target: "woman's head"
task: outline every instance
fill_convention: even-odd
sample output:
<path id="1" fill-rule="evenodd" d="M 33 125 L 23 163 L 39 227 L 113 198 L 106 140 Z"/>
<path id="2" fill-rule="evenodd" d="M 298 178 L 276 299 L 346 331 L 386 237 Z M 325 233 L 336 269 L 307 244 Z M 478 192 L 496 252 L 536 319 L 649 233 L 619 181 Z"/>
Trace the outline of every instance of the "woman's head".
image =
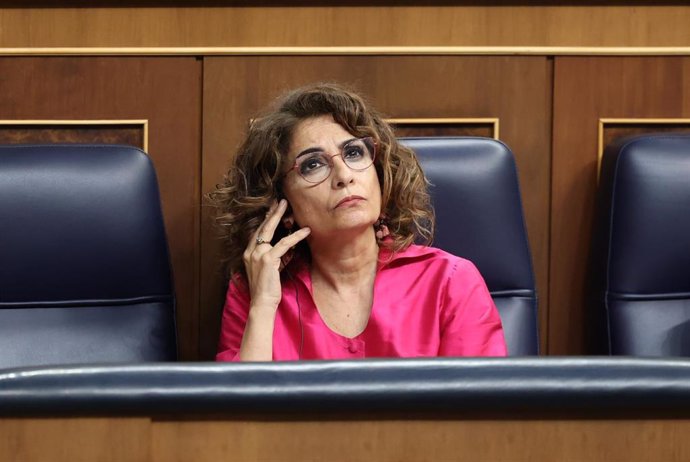
<path id="1" fill-rule="evenodd" d="M 310 226 L 312 233 L 337 231 L 349 226 L 370 226 L 381 217 L 385 217 L 391 237 L 379 243 L 395 250 L 403 249 L 417 239 L 429 242 L 433 232 L 433 214 L 429 202 L 426 181 L 413 152 L 398 143 L 391 129 L 376 111 L 369 107 L 359 95 L 337 84 L 316 84 L 291 91 L 278 100 L 274 108 L 252 122 L 247 135 L 236 155 L 223 183 L 209 195 L 219 209 L 217 220 L 221 227 L 226 247 L 229 273 L 243 272 L 241 257 L 250 237 L 259 226 L 273 201 L 285 197 L 293 207 L 285 224 L 293 217 L 298 226 Z M 339 202 L 346 197 L 362 197 L 363 201 L 349 208 L 347 215 L 335 213 Z M 373 165 L 367 168 L 364 151 L 369 147 L 376 150 Z M 314 167 L 321 167 L 322 172 L 312 178 Z M 327 158 L 329 166 L 320 165 L 319 161 Z M 311 164 L 303 164 L 305 158 L 311 159 Z M 313 160 L 314 152 L 322 156 Z M 347 152 L 339 156 L 346 146 Z M 297 251 L 307 252 L 306 247 Z M 313 183 L 314 178 L 322 182 Z"/>
<path id="2" fill-rule="evenodd" d="M 374 166 L 376 145 L 373 137 L 359 138 L 350 133 L 328 114 L 308 118 L 299 122 L 293 131 L 285 159 L 280 192 L 292 207 L 284 219 L 301 227 L 309 227 L 311 231 L 308 240 L 310 245 L 324 245 L 328 247 L 338 247 L 345 245 L 358 235 L 365 235 L 368 230 L 373 238 L 373 226 L 381 215 L 381 189 L 378 175 Z"/>

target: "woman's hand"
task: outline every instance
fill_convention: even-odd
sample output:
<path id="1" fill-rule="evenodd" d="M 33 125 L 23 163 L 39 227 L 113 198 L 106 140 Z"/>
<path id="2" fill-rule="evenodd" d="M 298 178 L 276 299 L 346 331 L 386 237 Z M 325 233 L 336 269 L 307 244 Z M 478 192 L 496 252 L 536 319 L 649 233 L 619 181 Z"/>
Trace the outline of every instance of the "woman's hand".
<path id="1" fill-rule="evenodd" d="M 244 361 L 270 361 L 272 357 L 272 338 L 276 311 L 281 299 L 281 285 L 280 280 L 281 258 L 294 246 L 309 235 L 311 229 L 303 228 L 283 238 L 274 247 L 270 244 L 276 229 L 287 208 L 287 201 L 283 199 L 279 202 L 272 205 L 268 212 L 264 221 L 253 235 L 243 255 L 243 259 L 247 275 L 251 300 L 249 314 L 245 328 L 240 349 L 240 359 Z"/>
<path id="2" fill-rule="evenodd" d="M 243 259 L 247 275 L 251 299 L 251 310 L 265 310 L 274 314 L 281 299 L 281 285 L 280 280 L 281 258 L 293 247 L 310 234 L 310 228 L 303 228 L 283 238 L 272 247 L 271 242 L 278 225 L 287 208 L 287 202 L 284 198 L 273 204 L 267 213 L 266 218 L 253 235 L 243 255 Z"/>

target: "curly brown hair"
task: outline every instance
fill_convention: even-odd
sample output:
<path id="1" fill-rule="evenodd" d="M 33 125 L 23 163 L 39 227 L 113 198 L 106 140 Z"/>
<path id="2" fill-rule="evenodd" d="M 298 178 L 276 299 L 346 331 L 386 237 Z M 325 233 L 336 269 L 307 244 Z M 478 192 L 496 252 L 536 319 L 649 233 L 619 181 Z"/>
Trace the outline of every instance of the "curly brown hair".
<path id="1" fill-rule="evenodd" d="M 382 212 L 390 232 L 390 237 L 378 243 L 396 251 L 406 248 L 415 241 L 428 245 L 432 239 L 434 227 L 434 216 L 427 189 L 428 184 L 414 152 L 398 142 L 391 128 L 376 111 L 369 107 L 361 96 L 340 84 L 318 83 L 293 90 L 277 100 L 276 107 L 252 121 L 245 139 L 238 150 L 232 164 L 223 181 L 208 197 L 218 211 L 216 219 L 223 240 L 228 275 L 245 274 L 242 255 L 256 229 L 261 225 L 272 202 L 282 197 L 282 182 L 284 166 L 293 132 L 298 124 L 305 119 L 330 114 L 337 123 L 355 137 L 373 137 L 377 146 L 375 166 L 382 192 Z M 308 256 L 307 243 L 301 242 L 295 251 Z M 286 233 L 280 224 L 276 234 L 278 238 Z"/>

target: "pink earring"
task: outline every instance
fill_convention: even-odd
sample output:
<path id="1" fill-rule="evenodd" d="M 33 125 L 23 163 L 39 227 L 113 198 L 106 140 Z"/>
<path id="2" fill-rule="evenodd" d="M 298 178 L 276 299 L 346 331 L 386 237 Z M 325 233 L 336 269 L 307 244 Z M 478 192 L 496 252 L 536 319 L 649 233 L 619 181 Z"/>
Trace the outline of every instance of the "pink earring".
<path id="1" fill-rule="evenodd" d="M 282 271 L 290 262 L 294 258 L 295 252 L 295 246 L 286 252 L 281 258 L 281 264 L 279 270 Z M 294 218 L 290 217 L 285 217 L 287 218 L 283 218 L 282 223 L 288 234 L 290 235 L 294 226 Z"/>
<path id="2" fill-rule="evenodd" d="M 387 225 L 387 219 L 385 215 L 381 215 L 374 225 L 375 233 L 377 240 L 382 240 L 391 235 Z"/>
<path id="3" fill-rule="evenodd" d="M 285 217 L 287 218 L 283 218 L 282 223 L 285 229 L 287 230 L 288 234 L 291 234 L 294 226 L 294 218 L 290 217 Z"/>

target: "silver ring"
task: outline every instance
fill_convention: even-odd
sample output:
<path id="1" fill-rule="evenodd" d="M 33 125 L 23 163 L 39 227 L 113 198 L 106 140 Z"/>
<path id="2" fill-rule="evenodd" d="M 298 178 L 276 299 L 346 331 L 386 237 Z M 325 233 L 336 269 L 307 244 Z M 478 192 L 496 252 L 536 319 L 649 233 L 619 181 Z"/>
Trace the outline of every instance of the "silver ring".
<path id="1" fill-rule="evenodd" d="M 265 244 L 269 244 L 270 246 L 270 242 L 266 241 L 261 237 L 260 236 L 256 238 L 256 244 L 258 245 Z"/>

